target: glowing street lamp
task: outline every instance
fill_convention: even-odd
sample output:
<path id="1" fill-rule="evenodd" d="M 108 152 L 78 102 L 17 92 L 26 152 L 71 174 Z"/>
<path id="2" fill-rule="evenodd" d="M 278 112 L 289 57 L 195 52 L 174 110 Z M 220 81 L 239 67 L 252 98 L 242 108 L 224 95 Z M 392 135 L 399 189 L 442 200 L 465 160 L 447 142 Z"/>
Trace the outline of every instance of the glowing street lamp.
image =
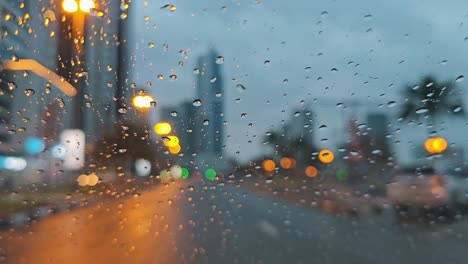
<path id="1" fill-rule="evenodd" d="M 78 2 L 77 4 L 76 0 L 64 0 L 62 4 L 62 6 L 65 12 L 69 13 L 73 13 L 78 11 Z"/>
<path id="2" fill-rule="evenodd" d="M 154 103 L 154 99 L 151 96 L 147 95 L 138 95 L 134 97 L 132 101 L 134 106 L 137 108 L 142 109 L 147 109 L 151 108 L 152 104 Z"/>
<path id="3" fill-rule="evenodd" d="M 444 138 L 440 137 L 433 137 L 435 138 L 430 138 L 426 140 L 424 144 L 426 151 L 430 154 L 439 154 L 443 153 L 447 149 L 448 145 L 447 141 Z"/>
<path id="4" fill-rule="evenodd" d="M 70 13 L 74 13 L 80 10 L 85 13 L 89 13 L 90 11 L 96 7 L 94 0 L 79 0 L 81 1 L 73 0 L 63 0 L 62 5 L 63 8 L 65 12 Z"/>
<path id="5" fill-rule="evenodd" d="M 89 13 L 93 8 L 94 10 L 95 6 L 94 0 L 81 0 L 80 3 L 80 9 L 82 12 Z"/>
<path id="6" fill-rule="evenodd" d="M 175 146 L 179 145 L 179 138 L 177 136 L 173 136 L 171 135 L 166 137 L 164 142 L 163 143 L 165 146 L 170 148 L 173 147 L 177 147 Z"/>
<path id="7" fill-rule="evenodd" d="M 166 122 L 159 122 L 161 123 L 157 123 L 154 127 L 154 130 L 156 134 L 161 135 L 167 135 L 171 132 L 172 128 L 170 124 Z"/>

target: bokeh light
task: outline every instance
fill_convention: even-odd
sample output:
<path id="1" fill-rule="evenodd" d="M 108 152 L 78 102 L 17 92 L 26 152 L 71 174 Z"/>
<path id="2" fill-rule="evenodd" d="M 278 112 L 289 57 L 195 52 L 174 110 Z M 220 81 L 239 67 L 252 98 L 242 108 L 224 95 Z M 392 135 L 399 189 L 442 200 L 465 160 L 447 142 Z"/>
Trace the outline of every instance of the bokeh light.
<path id="1" fill-rule="evenodd" d="M 327 149 L 325 149 L 320 151 L 318 157 L 321 162 L 325 164 L 327 164 L 331 163 L 334 159 L 334 155 L 332 151 Z"/>
<path id="2" fill-rule="evenodd" d="M 151 162 L 145 159 L 137 159 L 135 162 L 135 169 L 137 176 L 145 177 L 149 175 L 151 172 L 152 165 L 151 167 Z"/>
<path id="3" fill-rule="evenodd" d="M 33 154 L 31 155 L 38 154 L 44 150 L 45 148 L 45 142 L 40 138 L 34 137 L 32 138 L 28 138 L 25 142 L 25 151 L 29 154 Z"/>
<path id="4" fill-rule="evenodd" d="M 430 138 L 425 141 L 424 145 L 427 152 L 431 154 L 440 154 L 446 151 L 448 144 L 446 140 L 444 138 L 440 137 L 433 137 L 435 138 Z"/>
<path id="5" fill-rule="evenodd" d="M 98 184 L 99 183 L 99 179 L 97 175 L 94 173 L 92 173 L 88 175 L 88 185 L 90 186 L 94 186 Z"/>
<path id="6" fill-rule="evenodd" d="M 171 175 L 174 179 L 178 179 L 182 177 L 182 170 L 181 166 L 177 165 L 175 165 L 170 168 L 170 173 Z"/>
<path id="7" fill-rule="evenodd" d="M 81 175 L 77 178 L 77 182 L 79 186 L 83 187 L 88 186 L 89 182 L 89 178 L 88 175 L 83 174 Z"/>
<path id="8" fill-rule="evenodd" d="M 349 176 L 348 171 L 346 169 L 342 168 L 336 171 L 336 178 L 341 181 L 345 181 L 348 180 Z"/>
<path id="9" fill-rule="evenodd" d="M 167 147 L 177 147 L 175 146 L 179 145 L 179 138 L 176 136 L 171 136 L 173 135 L 165 137 L 164 144 Z"/>
<path id="10" fill-rule="evenodd" d="M 274 161 L 270 159 L 269 159 L 262 161 L 262 166 L 263 170 L 267 172 L 271 172 L 275 170 L 276 165 Z"/>
<path id="11" fill-rule="evenodd" d="M 170 180 L 171 176 L 170 170 L 166 169 L 164 171 L 163 169 L 160 173 L 160 177 L 161 181 L 165 182 L 169 180 Z"/>
<path id="12" fill-rule="evenodd" d="M 166 122 L 159 122 L 161 123 L 157 123 L 154 127 L 154 130 L 156 134 L 161 135 L 168 135 L 172 130 L 172 128 L 170 124 Z"/>
<path id="13" fill-rule="evenodd" d="M 151 96 L 147 95 L 138 95 L 134 97 L 132 101 L 134 106 L 137 108 L 144 109 L 149 109 L 154 101 L 154 100 Z"/>
<path id="14" fill-rule="evenodd" d="M 184 179 L 188 179 L 190 174 L 188 169 L 186 168 L 182 168 L 182 178 Z"/>
<path id="15" fill-rule="evenodd" d="M 318 171 L 316 167 L 311 165 L 306 167 L 305 172 L 306 176 L 313 178 L 317 176 L 318 175 Z"/>
<path id="16" fill-rule="evenodd" d="M 179 154 L 181 150 L 181 146 L 179 145 L 177 145 L 173 147 L 169 147 L 168 149 L 171 154 Z"/>
<path id="17" fill-rule="evenodd" d="M 214 169 L 210 168 L 209 170 L 208 168 L 205 172 L 205 175 L 206 179 L 210 180 L 210 181 L 214 180 L 217 175 L 217 173 Z"/>
<path id="18" fill-rule="evenodd" d="M 93 9 L 96 7 L 94 1 L 95 0 L 80 0 L 80 10 L 84 12 L 88 13 Z"/>
<path id="19" fill-rule="evenodd" d="M 280 164 L 281 168 L 286 169 L 291 169 L 295 167 L 295 163 L 296 163 L 294 159 L 293 158 L 285 157 L 284 157 L 280 160 Z"/>
<path id="20" fill-rule="evenodd" d="M 77 4 L 76 0 L 63 0 L 62 6 L 65 12 L 72 13 L 78 11 L 78 2 Z"/>

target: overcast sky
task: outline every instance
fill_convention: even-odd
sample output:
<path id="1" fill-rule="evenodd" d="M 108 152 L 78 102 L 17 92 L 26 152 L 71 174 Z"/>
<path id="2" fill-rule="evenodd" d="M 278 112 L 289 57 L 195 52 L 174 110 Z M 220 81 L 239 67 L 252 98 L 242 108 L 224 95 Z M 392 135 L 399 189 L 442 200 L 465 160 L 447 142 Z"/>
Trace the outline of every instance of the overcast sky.
<path id="1" fill-rule="evenodd" d="M 226 115 L 228 123 L 226 134 L 232 136 L 227 141 L 229 153 L 241 152 L 237 157 L 246 160 L 265 150 L 261 143 L 261 139 L 266 131 L 279 125 L 281 120 L 292 117 L 292 108 L 299 106 L 302 99 L 311 102 L 316 98 L 318 103 L 312 106 L 318 117 L 315 127 L 325 124 L 328 128 L 317 132 L 317 142 L 324 147 L 333 147 L 338 139 L 344 139 L 343 123 L 352 114 L 350 110 L 335 107 L 336 103 L 355 98 L 363 103 L 354 113 L 364 122 L 363 113 L 373 110 L 384 111 L 394 115 L 402 100 L 398 92 L 405 83 L 417 81 L 422 75 L 432 73 L 441 79 L 454 80 L 461 75 L 467 75 L 468 65 L 468 1 L 417 1 L 405 0 L 383 1 L 376 0 L 350 1 L 346 0 L 328 1 L 199 1 L 177 1 L 165 2 L 149 1 L 134 1 L 134 32 L 136 63 L 132 80 L 142 87 L 151 82 L 151 91 L 160 105 L 171 105 L 186 99 L 193 100 L 195 96 L 194 82 L 196 77 L 192 72 L 198 56 L 213 46 L 226 61 L 222 66 L 225 84 Z M 451 143 L 466 145 L 468 137 L 465 121 L 457 121 L 442 133 L 448 137 Z M 402 141 L 404 145 L 418 140 L 422 128 L 405 129 L 406 132 L 395 133 L 395 141 Z M 174 4 L 177 9 L 173 12 L 160 8 L 166 4 Z M 408 151 L 404 146 L 396 148 L 404 157 Z M 236 89 L 238 83 L 248 88 L 243 92 Z M 396 106 L 390 108 L 385 104 L 390 101 L 397 101 Z M 177 81 L 169 81 L 171 73 L 178 76 Z M 180 55 L 179 50 L 185 50 L 189 58 Z M 160 74 L 164 76 L 163 81 L 156 78 Z M 247 113 L 247 117 L 242 120 L 241 113 Z M 179 61 L 183 61 L 184 67 L 179 67 Z M 234 103 L 237 98 L 241 99 L 240 103 Z M 466 82 L 457 83 L 462 87 Z"/>

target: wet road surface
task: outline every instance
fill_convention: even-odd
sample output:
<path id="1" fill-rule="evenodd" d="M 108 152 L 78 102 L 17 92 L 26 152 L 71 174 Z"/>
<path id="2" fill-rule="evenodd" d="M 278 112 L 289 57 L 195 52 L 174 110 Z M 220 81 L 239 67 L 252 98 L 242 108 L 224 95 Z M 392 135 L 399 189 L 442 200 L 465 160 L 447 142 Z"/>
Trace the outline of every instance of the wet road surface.
<path id="1" fill-rule="evenodd" d="M 441 227 L 436 231 L 417 227 L 402 228 L 381 216 L 354 218 L 337 216 L 276 200 L 230 185 L 207 184 L 200 182 L 179 181 L 165 185 L 161 184 L 146 192 L 104 202 L 47 218 L 25 228 L 17 228 L 0 231 L 0 250 L 2 261 L 6 263 L 218 263 L 419 263 L 468 263 L 468 236 L 465 232 L 467 224 L 462 222 L 455 224 L 459 229 L 449 226 Z"/>

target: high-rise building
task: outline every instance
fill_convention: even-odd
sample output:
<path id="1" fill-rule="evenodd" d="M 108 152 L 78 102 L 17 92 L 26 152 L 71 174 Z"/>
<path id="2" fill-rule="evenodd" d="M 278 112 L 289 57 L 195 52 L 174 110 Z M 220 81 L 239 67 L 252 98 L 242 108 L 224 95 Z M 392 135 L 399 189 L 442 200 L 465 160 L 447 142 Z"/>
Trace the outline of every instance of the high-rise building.
<path id="1" fill-rule="evenodd" d="M 367 116 L 367 120 L 368 134 L 371 139 L 378 140 L 385 140 L 386 137 L 388 133 L 388 126 L 389 124 L 387 115 L 383 113 L 379 113 L 375 112 L 377 113 L 369 113 Z"/>
<path id="2" fill-rule="evenodd" d="M 120 14 L 120 1 L 102 1 L 97 1 L 97 8 L 105 14 L 105 16 L 88 16 L 86 26 L 85 56 L 84 57 L 87 76 L 87 84 L 84 91 L 87 95 L 83 106 L 85 110 L 84 126 L 88 139 L 92 141 L 102 136 L 112 127 L 116 117 L 116 100 L 114 100 L 118 85 L 119 63 L 119 36 Z"/>
<path id="3" fill-rule="evenodd" d="M 224 98 L 223 94 L 224 90 L 223 78 L 221 70 L 221 65 L 217 64 L 216 61 L 218 54 L 213 49 L 207 54 L 200 57 L 197 62 L 197 67 L 201 70 L 197 77 L 196 87 L 197 89 L 197 100 L 200 100 L 201 104 L 194 112 L 195 136 L 199 143 L 195 150 L 198 155 L 204 155 L 213 158 L 223 155 L 224 141 Z"/>
<path id="4" fill-rule="evenodd" d="M 33 59 L 50 69 L 55 69 L 55 59 L 56 41 L 51 33 L 56 31 L 57 26 L 56 21 L 57 17 L 54 11 L 54 4 L 49 1 L 27 1 L 13 0 L 0 2 L 0 61 L 27 59 Z M 62 92 L 50 88 L 47 81 L 28 71 L 11 71 L 3 68 L 0 72 L 0 151 L 11 151 L 20 154 L 22 150 L 22 143 L 27 137 L 39 136 L 43 126 L 41 122 L 46 104 Z"/>

